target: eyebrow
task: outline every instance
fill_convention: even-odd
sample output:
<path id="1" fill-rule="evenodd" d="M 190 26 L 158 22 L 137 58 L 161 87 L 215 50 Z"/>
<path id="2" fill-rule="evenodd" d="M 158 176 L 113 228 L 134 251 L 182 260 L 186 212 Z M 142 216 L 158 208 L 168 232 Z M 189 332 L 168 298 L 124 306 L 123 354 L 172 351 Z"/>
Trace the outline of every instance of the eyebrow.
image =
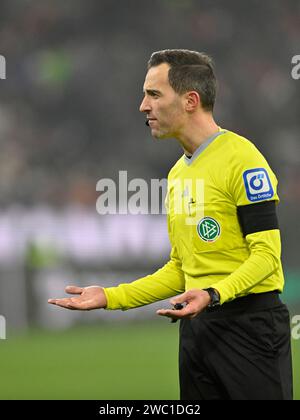
<path id="1" fill-rule="evenodd" d="M 149 94 L 150 96 L 152 95 L 161 94 L 161 92 L 157 90 L 153 89 L 147 89 L 143 90 L 143 92 Z"/>

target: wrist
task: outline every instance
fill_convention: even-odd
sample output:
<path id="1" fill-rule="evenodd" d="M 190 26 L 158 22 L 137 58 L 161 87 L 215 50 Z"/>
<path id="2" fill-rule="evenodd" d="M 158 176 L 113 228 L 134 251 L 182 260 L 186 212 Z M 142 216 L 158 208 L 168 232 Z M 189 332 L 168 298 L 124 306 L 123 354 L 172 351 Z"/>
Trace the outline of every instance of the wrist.
<path id="1" fill-rule="evenodd" d="M 218 291 L 216 289 L 212 288 L 205 288 L 207 289 L 202 289 L 202 290 L 207 292 L 210 298 L 207 308 L 212 309 L 220 306 L 220 295 Z"/>

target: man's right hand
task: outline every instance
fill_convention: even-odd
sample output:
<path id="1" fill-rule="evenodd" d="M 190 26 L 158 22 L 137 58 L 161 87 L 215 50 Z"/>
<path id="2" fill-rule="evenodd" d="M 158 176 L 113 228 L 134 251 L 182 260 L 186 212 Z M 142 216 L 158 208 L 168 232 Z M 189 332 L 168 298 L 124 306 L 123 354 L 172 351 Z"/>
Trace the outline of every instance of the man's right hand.
<path id="1" fill-rule="evenodd" d="M 72 310 L 88 310 L 104 308 L 107 306 L 107 300 L 103 288 L 99 286 L 80 287 L 74 286 L 67 286 L 65 291 L 70 294 L 80 295 L 75 297 L 62 298 L 58 299 L 49 299 L 48 303 L 63 307 Z"/>

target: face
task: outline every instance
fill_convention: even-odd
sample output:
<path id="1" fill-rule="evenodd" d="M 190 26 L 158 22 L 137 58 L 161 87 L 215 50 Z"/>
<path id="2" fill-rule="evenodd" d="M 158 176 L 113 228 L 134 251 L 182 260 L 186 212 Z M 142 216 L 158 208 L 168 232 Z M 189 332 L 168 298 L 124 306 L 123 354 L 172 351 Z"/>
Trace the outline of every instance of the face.
<path id="1" fill-rule="evenodd" d="M 144 97 L 140 107 L 140 111 L 145 113 L 153 137 L 160 139 L 174 137 L 176 138 L 179 134 L 183 123 L 184 113 L 184 107 L 183 98 L 175 92 L 169 83 L 168 77 L 169 65 L 165 63 L 163 63 L 155 67 L 151 67 L 146 74 L 143 91 L 144 91 Z"/>

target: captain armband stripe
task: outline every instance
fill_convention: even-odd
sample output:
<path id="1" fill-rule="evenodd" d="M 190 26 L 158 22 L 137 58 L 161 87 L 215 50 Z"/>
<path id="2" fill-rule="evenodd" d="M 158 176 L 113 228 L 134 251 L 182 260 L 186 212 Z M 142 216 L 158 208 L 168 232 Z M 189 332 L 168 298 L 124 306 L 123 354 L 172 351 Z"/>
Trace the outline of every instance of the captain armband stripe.
<path id="1" fill-rule="evenodd" d="M 279 226 L 276 211 L 276 206 L 275 201 L 265 201 L 258 203 L 247 205 L 237 207 L 238 217 L 242 232 L 244 237 L 249 234 L 268 230 L 279 229 Z"/>

